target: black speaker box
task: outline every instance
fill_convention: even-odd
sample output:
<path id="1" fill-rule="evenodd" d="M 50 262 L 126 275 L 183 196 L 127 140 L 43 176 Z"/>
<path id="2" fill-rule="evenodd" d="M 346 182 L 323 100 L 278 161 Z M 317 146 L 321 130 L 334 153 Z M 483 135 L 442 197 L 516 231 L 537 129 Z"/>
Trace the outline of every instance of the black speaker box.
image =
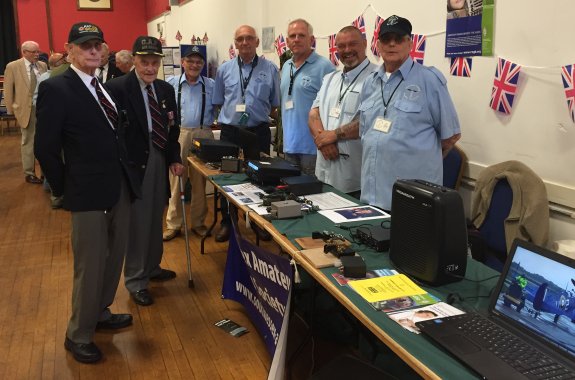
<path id="1" fill-rule="evenodd" d="M 440 285 L 461 280 L 465 275 L 467 259 L 467 230 L 462 199 L 457 191 L 435 184 L 420 180 L 397 180 L 394 185 L 392 194 L 390 259 L 399 270 L 414 278 L 431 285 Z"/>

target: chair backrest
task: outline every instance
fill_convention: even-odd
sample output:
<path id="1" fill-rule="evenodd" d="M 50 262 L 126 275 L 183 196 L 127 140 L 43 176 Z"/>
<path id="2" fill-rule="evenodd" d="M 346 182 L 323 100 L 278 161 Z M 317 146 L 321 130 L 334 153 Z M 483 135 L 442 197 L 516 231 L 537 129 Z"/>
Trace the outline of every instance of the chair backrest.
<path id="1" fill-rule="evenodd" d="M 458 190 L 461 180 L 465 166 L 467 163 L 467 158 L 464 152 L 458 146 L 454 146 L 443 159 L 443 186 Z"/>

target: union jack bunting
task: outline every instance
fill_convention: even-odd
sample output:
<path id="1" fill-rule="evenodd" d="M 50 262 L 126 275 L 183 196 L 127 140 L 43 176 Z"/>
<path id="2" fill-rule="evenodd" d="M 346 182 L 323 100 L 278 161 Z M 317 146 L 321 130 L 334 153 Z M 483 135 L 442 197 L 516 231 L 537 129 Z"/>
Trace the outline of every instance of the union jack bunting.
<path id="1" fill-rule="evenodd" d="M 206 32 L 203 37 L 202 40 L 202 41 L 204 45 L 208 43 L 207 42 L 209 41 L 208 35 L 207 37 L 207 32 Z"/>
<path id="2" fill-rule="evenodd" d="M 363 38 L 366 39 L 366 30 L 365 23 L 363 15 L 360 15 L 359 17 L 352 22 L 352 25 L 359 29 L 362 34 Z"/>
<path id="3" fill-rule="evenodd" d="M 575 122 L 575 99 L 574 76 L 574 71 L 575 65 L 571 65 L 563 66 L 562 69 L 562 77 L 564 88 L 570 115 L 573 121 Z"/>
<path id="4" fill-rule="evenodd" d="M 336 38 L 336 34 L 334 34 L 329 36 L 329 58 L 332 63 L 336 66 L 338 66 L 339 62 L 339 55 L 337 51 L 335 40 Z"/>
<path id="5" fill-rule="evenodd" d="M 280 56 L 287 51 L 287 47 L 285 39 L 281 33 L 276 39 L 274 43 L 278 56 Z"/>
<path id="6" fill-rule="evenodd" d="M 426 42 L 426 35 L 412 34 L 412 48 L 410 54 L 413 60 L 423 65 L 424 59 L 425 50 Z"/>
<path id="7" fill-rule="evenodd" d="M 521 66 L 501 58 L 499 58 L 496 70 L 490 103 L 490 107 L 495 110 L 506 114 L 510 114 L 517 88 L 517 84 L 521 68 Z"/>
<path id="8" fill-rule="evenodd" d="M 470 77 L 471 73 L 472 63 L 472 58 L 468 57 L 453 57 L 449 59 L 451 60 L 450 71 L 451 75 L 455 76 L 464 77 Z"/>
<path id="9" fill-rule="evenodd" d="M 374 31 L 371 43 L 371 50 L 373 54 L 377 57 L 379 57 L 379 53 L 377 48 L 377 44 L 380 26 L 386 20 L 377 15 L 375 22 Z"/>
<path id="10" fill-rule="evenodd" d="M 179 31 L 178 29 L 176 36 L 175 37 L 176 40 L 180 41 L 182 40 L 182 36 L 180 32 Z"/>
<path id="11" fill-rule="evenodd" d="M 230 44 L 229 51 L 229 58 L 232 59 L 236 57 L 236 51 L 233 44 Z"/>

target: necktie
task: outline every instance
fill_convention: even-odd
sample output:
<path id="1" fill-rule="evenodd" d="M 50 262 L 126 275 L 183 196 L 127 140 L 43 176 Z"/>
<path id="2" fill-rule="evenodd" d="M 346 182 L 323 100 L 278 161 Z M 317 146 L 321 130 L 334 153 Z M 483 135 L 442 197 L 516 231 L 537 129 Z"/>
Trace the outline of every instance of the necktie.
<path id="1" fill-rule="evenodd" d="M 105 113 L 113 128 L 115 129 L 118 121 L 118 115 L 114 107 L 110 102 L 105 96 L 103 92 L 97 79 L 93 78 L 91 82 L 92 86 L 94 86 L 96 91 L 97 96 L 100 103 L 103 108 Z"/>
<path id="2" fill-rule="evenodd" d="M 37 79 L 36 74 L 34 69 L 36 65 L 32 64 L 30 66 L 30 92 L 32 95 L 35 91 L 37 84 Z"/>
<path id="3" fill-rule="evenodd" d="M 146 87 L 151 118 L 152 124 L 152 142 L 158 149 L 163 150 L 165 149 L 167 140 L 167 134 L 163 126 L 162 121 L 161 115 L 158 104 L 154 96 L 151 85 L 147 85 Z"/>
<path id="4" fill-rule="evenodd" d="M 100 67 L 99 68 L 99 73 L 97 78 L 100 83 L 104 83 L 103 82 L 104 67 L 102 66 Z"/>

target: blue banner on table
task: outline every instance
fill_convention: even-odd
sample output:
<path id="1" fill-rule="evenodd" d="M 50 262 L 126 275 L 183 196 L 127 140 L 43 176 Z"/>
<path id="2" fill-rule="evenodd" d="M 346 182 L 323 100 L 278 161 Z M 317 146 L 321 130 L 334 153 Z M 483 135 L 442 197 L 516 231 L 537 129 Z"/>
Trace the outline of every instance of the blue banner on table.
<path id="1" fill-rule="evenodd" d="M 288 304 L 293 276 L 293 271 L 288 259 L 270 253 L 261 248 L 256 246 L 241 238 L 235 238 L 236 234 L 232 233 L 230 238 L 222 292 L 223 298 L 234 300 L 241 303 L 246 309 L 252 321 L 262 336 L 264 340 L 269 353 L 273 357 L 278 343 L 284 318 L 287 314 Z"/>

